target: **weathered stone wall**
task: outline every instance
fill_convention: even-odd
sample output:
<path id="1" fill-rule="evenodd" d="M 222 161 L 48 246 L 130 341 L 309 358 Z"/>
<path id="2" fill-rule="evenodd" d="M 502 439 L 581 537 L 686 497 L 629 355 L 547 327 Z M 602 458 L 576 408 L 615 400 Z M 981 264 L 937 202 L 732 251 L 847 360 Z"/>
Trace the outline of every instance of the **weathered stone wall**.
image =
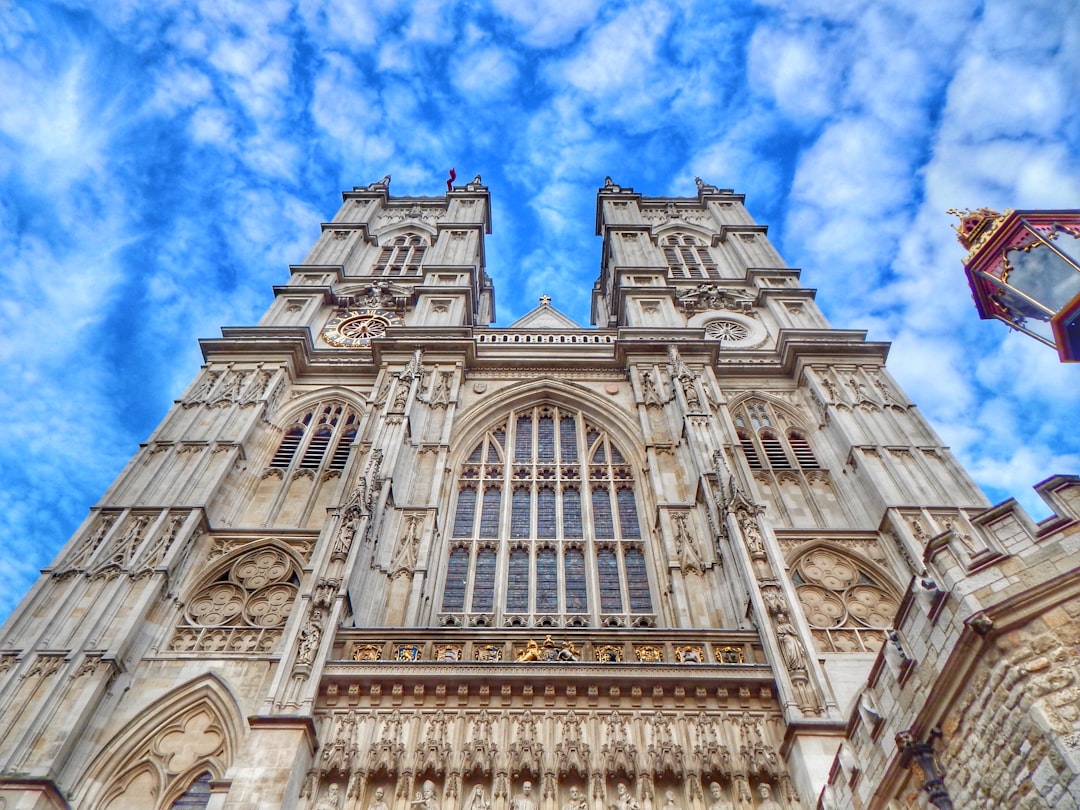
<path id="1" fill-rule="evenodd" d="M 908 731 L 916 743 L 928 742 L 935 728 L 943 734 L 936 744 L 945 784 L 956 808 L 1080 808 L 1080 607 L 1080 525 L 1075 507 L 1080 478 L 1057 476 L 1036 488 L 1057 514 L 1036 525 L 1012 500 L 971 518 L 978 536 L 959 537 L 955 528 L 931 539 L 925 555 L 927 573 L 912 582 L 897 618 L 895 637 L 883 649 L 849 722 L 847 740 L 839 752 L 820 803 L 823 808 L 883 808 L 924 806 L 918 770 L 909 771 L 895 735 Z"/>

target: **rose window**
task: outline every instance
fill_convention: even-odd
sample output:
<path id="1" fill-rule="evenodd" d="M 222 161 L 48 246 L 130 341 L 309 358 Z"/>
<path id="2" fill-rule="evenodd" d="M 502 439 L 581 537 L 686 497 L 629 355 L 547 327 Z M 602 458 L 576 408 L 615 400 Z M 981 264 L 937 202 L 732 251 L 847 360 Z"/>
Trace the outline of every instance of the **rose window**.
<path id="1" fill-rule="evenodd" d="M 707 337 L 719 340 L 724 343 L 736 343 L 747 339 L 750 335 L 750 331 L 746 325 L 732 320 L 717 320 L 705 325 L 705 333 Z"/>
<path id="2" fill-rule="evenodd" d="M 875 580 L 853 560 L 831 550 L 817 549 L 801 557 L 794 566 L 793 578 L 800 603 L 813 632 L 818 648 L 823 652 L 872 652 L 880 648 L 882 632 L 893 624 L 900 603 L 895 594 Z"/>

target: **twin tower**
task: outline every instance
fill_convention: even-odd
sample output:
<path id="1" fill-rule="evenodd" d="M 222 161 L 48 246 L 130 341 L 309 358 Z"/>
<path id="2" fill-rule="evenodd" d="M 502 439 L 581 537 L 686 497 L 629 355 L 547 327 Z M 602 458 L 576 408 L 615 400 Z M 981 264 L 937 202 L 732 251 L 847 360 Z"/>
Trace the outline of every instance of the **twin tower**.
<path id="1" fill-rule="evenodd" d="M 1066 622 L 1047 623 L 1040 654 L 1019 660 L 1001 641 L 1073 603 L 1066 565 L 1080 497 L 1075 478 L 1055 477 L 1041 486 L 1059 516 L 1036 526 L 1011 503 L 993 508 L 883 368 L 888 346 L 831 326 L 734 193 L 699 181 L 694 197 L 645 197 L 608 179 L 597 195 L 596 228 L 603 241 L 589 329 L 558 312 L 547 297 L 512 325 L 497 328 L 483 245 L 490 226 L 489 191 L 478 178 L 439 197 L 391 197 L 388 179 L 344 193 L 343 205 L 256 326 L 224 329 L 222 338 L 201 341 L 206 364 L 0 632 L 0 808 L 409 810 L 700 810 L 902 806 L 925 787 L 927 770 L 907 768 L 935 739 L 945 765 L 965 755 L 964 736 L 1000 690 L 995 657 L 1063 693 L 1050 676 L 1072 671 Z M 994 600 L 977 589 L 1028 575 L 1023 553 L 1054 561 L 1054 575 L 994 593 L 1042 594 L 1027 619 L 971 621 Z M 1068 787 L 1075 761 L 1036 741 L 1024 760 L 993 764 L 1009 778 L 1039 769 Z M 955 648 L 989 675 L 952 674 Z"/>

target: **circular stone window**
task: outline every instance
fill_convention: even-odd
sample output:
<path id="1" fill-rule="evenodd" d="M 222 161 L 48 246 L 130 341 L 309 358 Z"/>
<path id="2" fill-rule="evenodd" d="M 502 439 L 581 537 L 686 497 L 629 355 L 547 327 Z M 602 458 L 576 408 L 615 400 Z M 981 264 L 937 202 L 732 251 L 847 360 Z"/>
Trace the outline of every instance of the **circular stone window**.
<path id="1" fill-rule="evenodd" d="M 736 343 L 745 340 L 749 337 L 749 331 L 745 325 L 733 321 L 725 320 L 719 320 L 711 323 L 706 327 L 705 331 L 707 336 L 721 341 L 727 343 Z"/>
<path id="2" fill-rule="evenodd" d="M 712 318 L 703 324 L 706 337 L 717 340 L 723 348 L 752 348 L 762 343 L 766 336 L 766 332 L 762 326 L 753 320 L 732 315 L 727 315 L 723 318 Z"/>

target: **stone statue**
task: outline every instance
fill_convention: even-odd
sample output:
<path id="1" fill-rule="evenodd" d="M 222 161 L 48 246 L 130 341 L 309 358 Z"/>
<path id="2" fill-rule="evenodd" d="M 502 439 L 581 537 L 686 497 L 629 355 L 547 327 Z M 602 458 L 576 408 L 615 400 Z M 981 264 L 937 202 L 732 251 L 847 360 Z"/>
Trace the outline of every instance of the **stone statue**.
<path id="1" fill-rule="evenodd" d="M 775 800 L 771 798 L 771 789 L 768 783 L 759 783 L 758 790 L 761 801 L 757 806 L 757 810 L 782 810 L 781 805 Z"/>
<path id="2" fill-rule="evenodd" d="M 679 806 L 675 803 L 674 792 L 670 789 L 664 791 L 665 802 L 660 810 L 679 810 Z"/>
<path id="3" fill-rule="evenodd" d="M 490 810 L 490 802 L 486 797 L 484 789 L 482 785 L 475 785 L 465 806 L 465 810 Z"/>
<path id="4" fill-rule="evenodd" d="M 414 807 L 418 810 L 440 810 L 440 805 L 435 796 L 435 786 L 432 781 L 427 780 L 423 782 L 421 791 L 416 794 L 416 798 L 410 803 L 410 807 Z"/>
<path id="5" fill-rule="evenodd" d="M 316 610 L 311 613 L 309 621 L 301 631 L 297 654 L 297 663 L 310 665 L 313 661 L 318 650 L 321 639 L 322 631 L 320 623 L 321 617 L 321 612 Z"/>
<path id="6" fill-rule="evenodd" d="M 515 795 L 511 801 L 510 806 L 510 810 L 538 810 L 538 805 L 531 795 L 532 786 L 530 781 L 526 780 L 522 784 L 521 792 Z"/>
<path id="7" fill-rule="evenodd" d="M 314 810 L 340 810 L 340 803 L 339 788 L 336 783 L 331 783 L 328 787 L 326 792 L 322 799 L 316 804 Z"/>
<path id="8" fill-rule="evenodd" d="M 367 810 L 388 810 L 388 806 L 384 799 L 384 789 L 381 787 L 377 787 L 374 793 L 373 800 Z"/>
<path id="9" fill-rule="evenodd" d="M 709 788 L 712 801 L 709 806 L 709 810 L 731 810 L 732 804 L 724 798 L 723 789 L 718 782 L 712 781 Z"/>
<path id="10" fill-rule="evenodd" d="M 571 786 L 569 790 L 569 800 L 563 806 L 562 810 L 587 810 L 587 801 L 577 786 Z"/>
<path id="11" fill-rule="evenodd" d="M 619 782 L 616 787 L 616 799 L 614 806 L 620 810 L 640 810 L 640 804 L 636 799 L 629 791 L 625 783 Z"/>
<path id="12" fill-rule="evenodd" d="M 776 631 L 781 651 L 785 664 L 790 671 L 806 670 L 806 660 L 801 643 L 798 638 L 795 628 L 788 620 L 786 616 L 781 616 L 776 626 Z"/>

